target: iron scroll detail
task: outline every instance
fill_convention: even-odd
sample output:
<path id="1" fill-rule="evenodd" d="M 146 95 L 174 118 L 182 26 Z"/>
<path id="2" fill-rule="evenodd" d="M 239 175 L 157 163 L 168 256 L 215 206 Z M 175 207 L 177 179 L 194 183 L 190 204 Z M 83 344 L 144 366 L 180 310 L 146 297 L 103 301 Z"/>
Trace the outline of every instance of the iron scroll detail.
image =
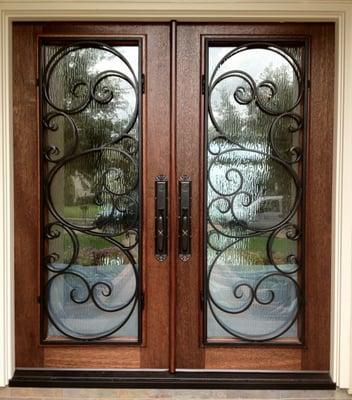
<path id="1" fill-rule="evenodd" d="M 305 53 L 299 56 L 293 51 L 275 43 L 260 41 L 241 44 L 231 48 L 212 66 L 205 79 L 206 129 L 206 157 L 207 167 L 205 184 L 206 202 L 205 218 L 206 224 L 206 265 L 204 279 L 205 343 L 209 343 L 209 322 L 211 317 L 214 331 L 221 332 L 218 336 L 235 339 L 232 343 L 260 343 L 271 342 L 281 337 L 292 328 L 301 312 L 304 297 L 300 279 L 303 271 L 302 255 L 289 250 L 289 245 L 279 251 L 288 251 L 278 259 L 278 243 L 291 243 L 302 248 L 303 230 L 301 212 L 304 189 L 305 100 L 307 81 L 306 72 L 301 66 L 305 61 Z M 260 76 L 252 66 L 253 76 L 245 70 L 244 63 L 236 63 L 239 54 L 249 56 L 251 50 L 258 50 L 273 54 L 286 66 L 280 71 L 265 70 L 266 76 Z M 246 325 L 245 316 L 257 313 L 265 314 L 265 309 L 280 309 L 291 309 L 285 319 L 276 324 L 269 321 L 266 328 L 259 331 Z M 280 189 L 259 179 L 263 171 L 273 175 L 273 171 L 280 171 L 289 194 L 273 193 Z M 249 253 L 254 246 L 263 246 L 262 266 L 257 262 L 246 268 Z M 281 213 L 273 218 L 273 212 L 264 210 L 269 201 L 280 203 Z M 255 140 L 245 134 L 252 129 L 260 131 Z M 274 80 L 284 77 L 288 77 L 284 88 Z M 226 121 L 221 113 L 225 103 L 229 117 Z M 272 219 L 259 221 L 259 212 Z M 283 100 L 282 90 L 291 91 Z M 259 128 L 253 119 L 264 121 Z M 284 300 L 284 289 L 289 293 L 288 299 Z M 242 256 L 233 256 L 236 252 Z"/>
<path id="2" fill-rule="evenodd" d="M 84 40 L 62 45 L 42 45 L 41 51 L 42 65 L 40 81 L 42 134 L 42 180 L 44 198 L 43 229 L 42 302 L 54 336 L 64 336 L 74 341 L 85 342 L 97 341 L 111 336 L 122 330 L 140 310 L 141 291 L 139 257 L 139 205 L 140 177 L 139 156 L 140 130 L 139 121 L 141 86 L 139 76 L 126 55 L 119 48 L 100 41 Z M 91 315 L 92 323 L 85 320 L 80 324 L 83 313 Z M 136 342 L 140 334 L 137 327 Z M 48 334 L 43 338 L 51 341 Z"/>

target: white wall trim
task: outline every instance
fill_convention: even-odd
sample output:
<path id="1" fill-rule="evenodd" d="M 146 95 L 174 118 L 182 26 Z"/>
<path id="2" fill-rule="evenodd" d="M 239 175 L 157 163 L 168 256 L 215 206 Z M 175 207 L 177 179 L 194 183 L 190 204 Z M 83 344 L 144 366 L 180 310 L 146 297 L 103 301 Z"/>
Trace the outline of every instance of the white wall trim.
<path id="1" fill-rule="evenodd" d="M 5 386 L 14 373 L 14 319 L 13 194 L 13 172 L 11 64 L 11 34 L 13 21 L 59 21 L 66 20 L 155 21 L 176 19 L 184 21 L 275 21 L 279 22 L 292 21 L 332 21 L 336 23 L 336 66 L 333 195 L 332 275 L 331 374 L 338 387 L 352 389 L 352 348 L 351 344 L 352 322 L 352 173 L 352 0 L 298 0 L 292 1 L 274 0 L 270 1 L 262 0 L 191 0 L 153 0 L 104 0 L 59 0 L 16 0 L 8 1 L 0 0 L 0 200 L 0 386 Z"/>
<path id="2" fill-rule="evenodd" d="M 11 84 L 12 80 L 11 75 L 11 48 L 10 44 L 11 40 L 11 29 L 8 29 L 10 25 L 5 12 L 1 9 L 0 64 L 0 173 L 0 385 L 6 385 L 13 372 L 14 366 L 14 289 L 13 247 L 13 185 L 12 162 L 12 107 Z"/>

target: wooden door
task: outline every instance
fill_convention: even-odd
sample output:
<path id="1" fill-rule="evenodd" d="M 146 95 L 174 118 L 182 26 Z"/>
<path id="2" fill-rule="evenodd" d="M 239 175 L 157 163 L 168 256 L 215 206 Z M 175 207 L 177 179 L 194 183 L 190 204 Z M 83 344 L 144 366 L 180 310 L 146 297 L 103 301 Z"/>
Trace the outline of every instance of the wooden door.
<path id="1" fill-rule="evenodd" d="M 169 259 L 156 259 L 154 237 L 155 182 L 158 176 L 169 176 L 169 91 L 166 85 L 170 78 L 169 26 L 161 24 L 74 24 L 16 23 L 13 30 L 15 194 L 16 367 L 96 368 L 168 368 L 169 334 Z"/>
<path id="2" fill-rule="evenodd" d="M 334 31 L 332 24 L 194 24 L 173 22 L 169 24 L 89 23 L 15 23 L 13 33 L 14 167 L 15 199 L 15 278 L 16 368 L 158 369 L 174 373 L 183 370 L 228 370 L 325 371 L 329 370 L 330 334 L 330 262 Z"/>
<path id="3" fill-rule="evenodd" d="M 177 177 L 188 176 L 192 186 L 190 257 L 177 259 L 177 336 L 176 369 L 311 370 L 329 370 L 330 334 L 330 301 L 331 167 L 332 163 L 334 26 L 327 24 L 212 24 L 180 24 L 177 28 Z"/>

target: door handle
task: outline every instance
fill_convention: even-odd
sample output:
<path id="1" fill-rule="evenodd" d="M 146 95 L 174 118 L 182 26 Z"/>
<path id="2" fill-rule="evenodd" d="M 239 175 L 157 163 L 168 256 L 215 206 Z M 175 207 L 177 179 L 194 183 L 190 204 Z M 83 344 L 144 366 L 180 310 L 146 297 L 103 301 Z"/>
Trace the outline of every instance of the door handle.
<path id="1" fill-rule="evenodd" d="M 167 257 L 168 247 L 167 249 L 168 237 L 168 181 L 166 176 L 160 175 L 155 178 L 155 256 L 158 261 L 164 261 Z"/>
<path id="2" fill-rule="evenodd" d="M 187 176 L 182 176 L 179 180 L 179 258 L 183 261 L 187 261 L 191 256 L 191 179 Z"/>

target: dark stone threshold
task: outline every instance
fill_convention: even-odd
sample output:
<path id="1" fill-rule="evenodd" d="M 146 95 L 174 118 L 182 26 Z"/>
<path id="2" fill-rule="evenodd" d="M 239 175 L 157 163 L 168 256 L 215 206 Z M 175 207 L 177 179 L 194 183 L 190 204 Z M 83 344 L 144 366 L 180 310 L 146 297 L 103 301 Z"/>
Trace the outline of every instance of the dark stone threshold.
<path id="1" fill-rule="evenodd" d="M 156 388 L 221 389 L 303 389 L 308 390 L 317 389 L 321 390 L 326 389 L 332 390 L 337 387 L 332 381 L 328 372 L 227 372 L 178 372 L 171 374 L 167 372 L 146 370 L 142 371 L 95 370 L 47 369 L 16 369 L 15 373 L 9 384 L 13 387 L 42 387 L 119 388 Z"/>

